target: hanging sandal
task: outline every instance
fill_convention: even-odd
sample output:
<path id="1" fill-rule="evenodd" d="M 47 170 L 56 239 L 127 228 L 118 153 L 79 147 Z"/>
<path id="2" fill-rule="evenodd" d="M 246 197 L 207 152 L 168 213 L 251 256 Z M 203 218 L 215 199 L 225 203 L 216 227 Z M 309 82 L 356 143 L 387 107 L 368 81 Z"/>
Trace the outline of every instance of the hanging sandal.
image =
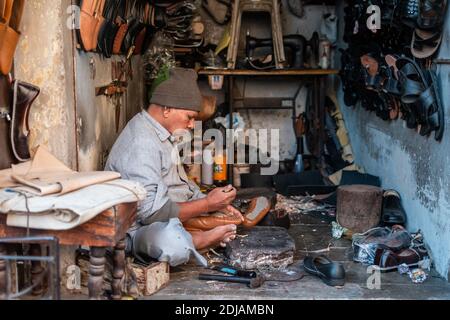
<path id="1" fill-rule="evenodd" d="M 428 58 L 437 52 L 438 48 L 439 48 L 442 40 L 442 32 L 438 31 L 432 32 L 434 31 L 427 31 L 419 29 L 415 29 L 412 39 L 411 46 L 411 52 L 413 56 L 419 59 L 423 59 Z"/>
<path id="2" fill-rule="evenodd" d="M 386 80 L 383 86 L 383 90 L 388 93 L 399 97 L 401 95 L 400 82 L 399 84 L 398 69 L 396 65 L 396 64 L 398 57 L 394 55 L 386 55 L 385 60 L 387 67 L 385 71 L 386 75 Z"/>
<path id="3" fill-rule="evenodd" d="M 383 26 L 389 25 L 393 22 L 396 10 L 401 0 L 387 0 L 383 1 L 383 6 L 381 12 L 381 22 Z"/>
<path id="4" fill-rule="evenodd" d="M 423 0 L 420 2 L 417 21 L 417 27 L 423 30 L 429 30 L 433 29 L 435 30 L 442 27 L 443 22 L 446 10 L 447 0 Z"/>
<path id="5" fill-rule="evenodd" d="M 372 57 L 370 54 L 366 54 L 361 56 L 360 60 L 363 67 L 364 72 L 365 76 L 365 84 L 367 89 L 372 90 L 379 91 L 383 84 L 383 77 L 381 76 L 379 63 L 376 58 Z"/>
<path id="6" fill-rule="evenodd" d="M 419 0 L 403 0 L 403 3 L 400 9 L 400 19 L 403 24 L 411 28 L 415 28 L 419 13 Z"/>
<path id="7" fill-rule="evenodd" d="M 436 81 L 434 73 L 429 70 L 422 70 L 415 61 L 406 57 L 402 57 L 397 60 L 397 66 L 399 69 L 399 76 L 402 87 L 402 94 L 401 99 L 403 103 L 407 104 L 416 117 L 417 121 L 421 126 L 421 135 L 427 135 L 435 130 L 435 139 L 438 141 L 442 139 L 444 128 L 444 114 L 437 86 L 438 82 Z"/>

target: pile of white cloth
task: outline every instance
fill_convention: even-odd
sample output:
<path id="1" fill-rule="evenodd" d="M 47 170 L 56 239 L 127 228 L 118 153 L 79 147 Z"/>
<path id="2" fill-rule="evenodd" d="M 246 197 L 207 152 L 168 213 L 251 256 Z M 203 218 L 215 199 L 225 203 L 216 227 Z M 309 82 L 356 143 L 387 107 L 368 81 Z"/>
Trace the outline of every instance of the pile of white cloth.
<path id="1" fill-rule="evenodd" d="M 68 230 L 88 221 L 104 211 L 122 203 L 138 202 L 143 200 L 146 195 L 146 191 L 139 183 L 127 180 L 120 179 L 120 173 L 103 171 L 77 173 L 66 166 L 41 146 L 37 150 L 32 160 L 18 165 L 14 165 L 9 169 L 0 171 L 0 213 L 7 214 L 7 225 L 18 227 L 28 227 L 32 229 L 57 230 Z"/>

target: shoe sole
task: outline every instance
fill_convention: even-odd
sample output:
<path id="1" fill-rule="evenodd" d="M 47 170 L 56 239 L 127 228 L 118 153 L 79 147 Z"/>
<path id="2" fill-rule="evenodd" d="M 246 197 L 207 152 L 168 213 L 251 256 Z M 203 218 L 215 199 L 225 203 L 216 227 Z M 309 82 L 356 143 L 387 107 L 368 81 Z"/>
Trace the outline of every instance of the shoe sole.
<path id="1" fill-rule="evenodd" d="M 305 271 L 312 275 L 316 276 L 321 279 L 324 283 L 330 286 L 336 287 L 340 287 L 345 285 L 345 279 L 329 279 L 325 277 L 313 270 L 309 269 L 305 266 L 304 267 Z"/>
<path id="2" fill-rule="evenodd" d="M 400 266 L 396 266 L 383 268 L 376 265 L 372 265 L 373 269 L 378 271 L 385 272 L 393 271 L 398 270 L 398 267 Z M 423 260 L 422 260 L 412 264 L 407 264 L 408 267 L 417 267 Z"/>

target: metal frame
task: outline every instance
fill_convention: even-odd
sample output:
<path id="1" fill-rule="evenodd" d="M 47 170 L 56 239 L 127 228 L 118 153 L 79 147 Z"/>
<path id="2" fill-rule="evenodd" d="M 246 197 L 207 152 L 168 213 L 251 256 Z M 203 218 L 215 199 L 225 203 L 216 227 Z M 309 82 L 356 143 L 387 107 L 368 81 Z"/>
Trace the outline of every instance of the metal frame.
<path id="1" fill-rule="evenodd" d="M 280 2 L 279 0 L 235 0 L 233 6 L 230 35 L 231 41 L 228 48 L 227 61 L 227 65 L 229 69 L 234 69 L 237 61 L 237 56 L 239 44 L 239 37 L 241 29 L 242 16 L 244 12 L 266 12 L 270 14 L 271 18 L 271 23 L 273 43 L 273 47 L 275 59 L 275 64 L 277 69 L 283 69 L 286 60 L 283 41 L 283 35 L 281 27 Z"/>
<path id="2" fill-rule="evenodd" d="M 15 300 L 29 294 L 40 285 L 42 284 L 46 274 L 49 283 L 48 288 L 48 299 L 59 300 L 60 298 L 60 286 L 59 247 L 59 239 L 55 237 L 21 237 L 17 238 L 6 238 L 0 239 L 0 299 Z M 42 262 L 47 262 L 47 269 L 44 271 L 35 278 L 35 283 L 19 292 L 11 295 L 11 261 L 27 261 L 39 263 Z M 45 245 L 49 254 L 45 256 L 40 255 L 16 256 L 7 255 L 7 246 L 12 244 Z"/>

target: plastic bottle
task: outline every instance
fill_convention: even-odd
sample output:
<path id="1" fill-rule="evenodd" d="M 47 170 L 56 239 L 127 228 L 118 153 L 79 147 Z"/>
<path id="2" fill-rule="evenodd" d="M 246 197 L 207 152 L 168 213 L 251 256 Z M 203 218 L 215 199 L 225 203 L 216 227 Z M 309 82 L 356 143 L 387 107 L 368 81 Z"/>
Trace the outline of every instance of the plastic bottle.
<path id="1" fill-rule="evenodd" d="M 300 173 L 304 171 L 304 167 L 302 154 L 297 154 L 295 160 L 294 169 L 294 173 Z"/>
<path id="2" fill-rule="evenodd" d="M 227 185 L 227 167 L 226 154 L 224 150 L 223 152 L 219 153 L 216 154 L 214 158 L 214 184 L 218 186 L 223 186 Z"/>

